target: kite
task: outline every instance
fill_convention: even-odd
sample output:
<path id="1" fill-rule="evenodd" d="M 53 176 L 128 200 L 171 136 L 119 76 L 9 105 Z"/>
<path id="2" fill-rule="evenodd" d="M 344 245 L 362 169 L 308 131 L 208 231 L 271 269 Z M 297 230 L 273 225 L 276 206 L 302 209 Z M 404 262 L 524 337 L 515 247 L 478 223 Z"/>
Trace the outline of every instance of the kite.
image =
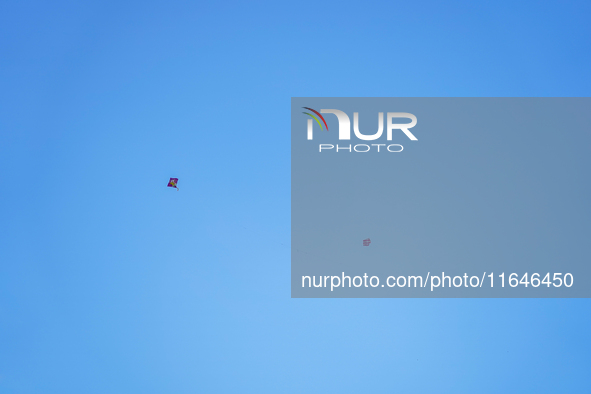
<path id="1" fill-rule="evenodd" d="M 177 189 L 177 191 L 179 190 L 177 186 L 178 180 L 178 178 L 170 178 L 169 182 L 167 186 L 168 187 L 173 187 Z"/>
<path id="2" fill-rule="evenodd" d="M 366 239 L 364 239 L 363 242 L 363 246 L 369 246 L 371 242 L 372 241 L 368 238 Z"/>

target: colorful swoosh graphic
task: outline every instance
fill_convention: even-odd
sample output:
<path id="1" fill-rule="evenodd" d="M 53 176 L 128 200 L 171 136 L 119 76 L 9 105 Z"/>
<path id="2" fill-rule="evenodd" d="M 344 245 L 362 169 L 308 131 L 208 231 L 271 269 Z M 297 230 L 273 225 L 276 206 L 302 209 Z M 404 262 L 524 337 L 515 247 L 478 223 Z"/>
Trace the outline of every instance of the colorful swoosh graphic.
<path id="1" fill-rule="evenodd" d="M 305 109 L 309 110 L 313 112 L 321 118 L 328 131 L 328 127 L 326 122 L 324 118 L 320 113 L 313 109 L 308 107 L 302 107 Z M 303 113 L 308 115 L 315 119 L 322 129 L 323 129 L 322 125 L 316 116 L 313 115 L 307 112 L 303 112 Z"/>

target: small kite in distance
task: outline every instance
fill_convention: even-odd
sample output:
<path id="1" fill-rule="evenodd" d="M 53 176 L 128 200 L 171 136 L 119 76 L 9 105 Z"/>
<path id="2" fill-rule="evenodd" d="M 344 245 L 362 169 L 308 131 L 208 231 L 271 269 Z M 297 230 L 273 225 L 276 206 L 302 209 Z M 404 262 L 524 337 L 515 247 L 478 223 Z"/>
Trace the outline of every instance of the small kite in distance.
<path id="1" fill-rule="evenodd" d="M 168 187 L 173 187 L 177 189 L 177 191 L 179 190 L 177 186 L 178 180 L 178 178 L 170 178 L 169 182 L 167 186 Z"/>
<path id="2" fill-rule="evenodd" d="M 372 241 L 368 238 L 366 239 L 364 239 L 363 242 L 363 246 L 369 246 L 371 242 Z"/>

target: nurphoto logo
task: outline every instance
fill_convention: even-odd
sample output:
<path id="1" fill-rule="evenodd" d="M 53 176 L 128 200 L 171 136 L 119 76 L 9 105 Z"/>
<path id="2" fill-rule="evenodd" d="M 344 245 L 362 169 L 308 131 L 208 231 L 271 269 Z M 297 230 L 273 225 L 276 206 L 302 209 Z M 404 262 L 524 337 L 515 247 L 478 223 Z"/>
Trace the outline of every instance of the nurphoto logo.
<path id="1" fill-rule="evenodd" d="M 351 124 L 349 116 L 345 112 L 335 109 L 320 109 L 320 112 L 308 107 L 302 107 L 311 112 L 304 112 L 302 113 L 310 117 L 307 121 L 307 140 L 313 140 L 314 136 L 314 120 L 322 131 L 325 127 L 328 132 L 328 126 L 326 121 L 322 114 L 334 114 L 337 118 L 339 126 L 338 131 L 338 140 L 351 140 Z M 415 136 L 409 129 L 413 128 L 417 124 L 417 120 L 416 116 L 410 113 L 402 112 L 387 112 L 386 136 L 388 141 L 391 141 L 394 130 L 402 131 L 410 140 L 415 141 L 419 140 Z M 319 152 L 328 151 L 369 152 L 374 146 L 379 153 L 381 147 L 386 147 L 387 152 L 402 152 L 403 146 L 399 144 L 371 144 L 371 146 L 367 144 L 346 145 L 342 146 L 330 144 L 319 144 Z M 378 112 L 378 130 L 373 134 L 363 134 L 359 129 L 359 112 L 353 112 L 353 130 L 356 138 L 365 141 L 373 141 L 382 137 L 384 129 L 384 112 Z M 394 119 L 399 119 L 401 118 L 410 119 L 410 123 L 394 123 Z"/>

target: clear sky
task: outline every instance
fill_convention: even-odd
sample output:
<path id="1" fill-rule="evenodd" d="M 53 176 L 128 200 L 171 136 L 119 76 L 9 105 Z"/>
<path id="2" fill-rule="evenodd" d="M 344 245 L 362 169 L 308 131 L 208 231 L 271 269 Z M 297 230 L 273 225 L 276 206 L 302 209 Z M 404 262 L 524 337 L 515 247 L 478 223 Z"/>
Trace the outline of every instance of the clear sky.
<path id="1" fill-rule="evenodd" d="M 538 300 L 290 299 L 290 97 L 300 96 L 590 96 L 591 2 L 528 1 L 302 2 L 180 2 L 128 1 L 63 2 L 7 1 L 0 4 L 0 386 L 0 393 L 171 393 L 528 392 L 588 393 L 591 386 L 590 300 Z M 169 177 L 178 177 L 180 191 L 165 187 Z"/>

